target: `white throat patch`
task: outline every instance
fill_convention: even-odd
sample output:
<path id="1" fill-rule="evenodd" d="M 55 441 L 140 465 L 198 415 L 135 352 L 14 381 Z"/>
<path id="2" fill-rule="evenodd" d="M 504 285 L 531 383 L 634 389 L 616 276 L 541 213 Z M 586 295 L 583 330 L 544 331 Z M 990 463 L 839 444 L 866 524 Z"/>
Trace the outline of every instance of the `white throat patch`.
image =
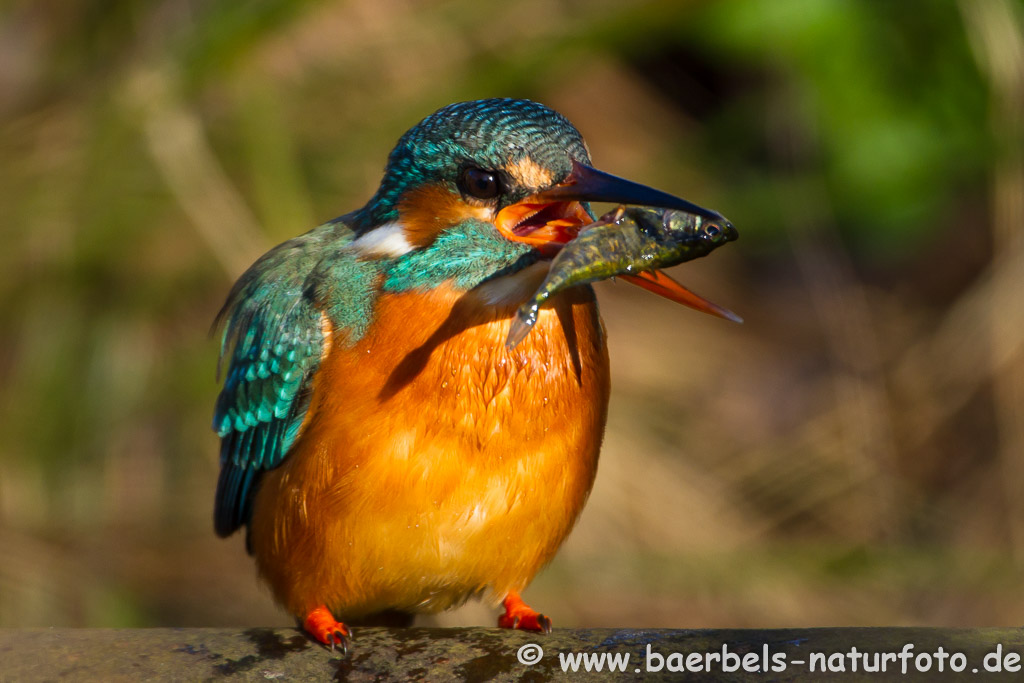
<path id="1" fill-rule="evenodd" d="M 353 241 L 349 246 L 363 255 L 378 257 L 396 257 L 401 256 L 413 250 L 413 246 L 406 239 L 403 225 L 398 222 L 390 222 L 374 228 Z"/>

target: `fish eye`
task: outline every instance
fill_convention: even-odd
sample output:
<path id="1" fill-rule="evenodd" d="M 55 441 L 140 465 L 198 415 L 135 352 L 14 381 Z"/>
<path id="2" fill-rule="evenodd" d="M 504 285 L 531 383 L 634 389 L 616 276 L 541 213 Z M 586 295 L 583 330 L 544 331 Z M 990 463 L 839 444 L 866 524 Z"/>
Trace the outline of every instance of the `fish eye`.
<path id="1" fill-rule="evenodd" d="M 723 232 L 716 224 L 710 223 L 705 226 L 704 232 L 706 236 L 713 241 L 717 241 L 723 236 Z"/>
<path id="2" fill-rule="evenodd" d="M 460 174 L 457 185 L 463 194 L 479 199 L 491 199 L 498 196 L 500 192 L 500 183 L 497 175 L 493 172 L 476 167 L 466 167 Z"/>

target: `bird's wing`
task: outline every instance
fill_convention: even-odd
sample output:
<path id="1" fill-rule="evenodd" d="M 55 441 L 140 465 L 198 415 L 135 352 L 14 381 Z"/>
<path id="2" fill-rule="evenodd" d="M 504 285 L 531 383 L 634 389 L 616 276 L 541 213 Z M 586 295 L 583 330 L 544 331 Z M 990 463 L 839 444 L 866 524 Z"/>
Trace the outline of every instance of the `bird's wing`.
<path id="1" fill-rule="evenodd" d="M 229 367 L 216 405 L 213 428 L 221 438 L 220 472 L 214 510 L 215 531 L 222 536 L 229 535 L 250 519 L 255 487 L 262 473 L 281 464 L 298 435 L 310 403 L 311 379 L 319 364 L 324 347 L 321 314 L 304 282 L 320 257 L 318 253 L 326 236 L 315 231 L 275 248 L 251 267 L 237 282 L 217 319 L 224 322 L 220 361 L 230 357 Z"/>

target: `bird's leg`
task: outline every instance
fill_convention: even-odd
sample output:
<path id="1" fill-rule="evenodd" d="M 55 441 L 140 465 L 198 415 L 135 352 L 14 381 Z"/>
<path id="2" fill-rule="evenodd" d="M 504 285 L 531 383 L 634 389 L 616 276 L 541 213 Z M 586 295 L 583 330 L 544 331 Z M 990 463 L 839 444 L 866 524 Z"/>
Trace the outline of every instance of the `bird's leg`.
<path id="1" fill-rule="evenodd" d="M 550 618 L 533 610 L 522 600 L 518 593 L 510 592 L 506 596 L 502 604 L 506 612 L 498 620 L 498 627 L 550 633 L 552 628 L 552 623 Z"/>
<path id="2" fill-rule="evenodd" d="M 326 606 L 320 605 L 308 613 L 303 623 L 304 629 L 315 638 L 325 645 L 329 645 L 332 649 L 339 648 L 343 654 L 347 654 L 351 633 L 347 626 L 336 620 Z"/>

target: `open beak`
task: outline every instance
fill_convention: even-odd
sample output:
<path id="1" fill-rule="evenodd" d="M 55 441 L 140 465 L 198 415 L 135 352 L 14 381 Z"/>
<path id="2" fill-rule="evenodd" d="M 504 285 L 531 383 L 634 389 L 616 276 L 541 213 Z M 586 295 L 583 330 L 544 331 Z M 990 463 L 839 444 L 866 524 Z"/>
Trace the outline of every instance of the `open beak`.
<path id="1" fill-rule="evenodd" d="M 524 242 L 551 255 L 576 236 L 581 228 L 594 222 L 593 216 L 577 201 L 550 199 L 543 195 L 534 195 L 502 209 L 495 218 L 495 225 L 504 236 L 513 241 Z"/>
<path id="2" fill-rule="evenodd" d="M 495 225 L 508 239 L 527 243 L 552 255 L 578 234 L 581 228 L 593 222 L 591 215 L 580 203 L 594 201 L 654 207 L 677 210 L 715 220 L 725 220 L 721 214 L 656 189 L 609 174 L 573 160 L 573 170 L 563 183 L 501 210 L 495 218 Z M 678 283 L 660 270 L 620 276 L 623 280 L 688 307 L 735 322 L 743 322 L 739 316 L 701 297 Z"/>
<path id="3" fill-rule="evenodd" d="M 509 239 L 526 243 L 552 253 L 575 237 L 580 228 L 593 222 L 593 216 L 579 203 L 593 201 L 674 209 L 715 220 L 725 220 L 721 214 L 656 189 L 603 172 L 573 160 L 573 170 L 563 183 L 502 209 L 495 218 L 496 227 Z"/>
<path id="4" fill-rule="evenodd" d="M 742 323 L 743 319 L 733 312 L 710 301 L 693 292 L 676 281 L 661 270 L 655 270 L 634 275 L 619 275 L 623 280 L 663 297 L 702 312 L 737 323 Z"/>
<path id="5" fill-rule="evenodd" d="M 538 197 L 548 200 L 570 199 L 586 201 L 593 201 L 673 209 L 715 220 L 726 220 L 723 216 L 717 212 L 697 205 L 659 190 L 612 175 L 585 165 L 573 160 L 573 170 L 565 182 L 542 193 Z"/>

